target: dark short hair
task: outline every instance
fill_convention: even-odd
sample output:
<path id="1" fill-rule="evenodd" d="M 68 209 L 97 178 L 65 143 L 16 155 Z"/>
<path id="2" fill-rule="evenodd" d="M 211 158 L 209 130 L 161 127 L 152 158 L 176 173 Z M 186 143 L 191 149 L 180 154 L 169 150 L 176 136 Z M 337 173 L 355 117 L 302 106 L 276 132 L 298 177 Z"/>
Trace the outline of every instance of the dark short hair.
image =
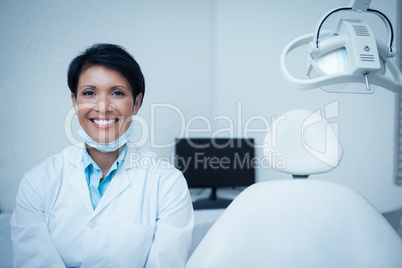
<path id="1" fill-rule="evenodd" d="M 82 72 L 88 68 L 95 65 L 102 65 L 106 67 L 117 71 L 125 77 L 129 83 L 133 93 L 134 101 L 141 92 L 144 97 L 145 89 L 145 81 L 139 65 L 131 54 L 126 51 L 126 49 L 121 46 L 113 44 L 101 43 L 99 44 L 95 44 L 88 48 L 82 53 L 72 60 L 68 69 L 68 85 L 75 98 L 77 97 L 77 90 L 79 78 Z"/>

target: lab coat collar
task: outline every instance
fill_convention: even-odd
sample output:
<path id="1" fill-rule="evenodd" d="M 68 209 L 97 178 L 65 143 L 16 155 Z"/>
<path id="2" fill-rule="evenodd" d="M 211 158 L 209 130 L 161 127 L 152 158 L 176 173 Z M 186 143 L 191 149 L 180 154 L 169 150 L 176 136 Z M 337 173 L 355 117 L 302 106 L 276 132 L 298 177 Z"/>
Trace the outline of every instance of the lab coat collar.
<path id="1" fill-rule="evenodd" d="M 128 144 L 128 149 L 123 163 L 121 167 L 124 169 L 128 169 L 131 168 L 136 167 L 135 163 L 138 161 L 133 161 L 133 155 L 139 155 L 138 150 L 135 146 L 134 148 L 133 145 Z"/>
<path id="2" fill-rule="evenodd" d="M 102 197 L 98 205 L 95 210 L 95 214 L 97 214 L 128 188 L 131 184 L 130 180 L 127 173 L 127 169 L 136 168 L 138 161 L 133 161 L 133 155 L 135 160 L 136 159 L 144 156 L 143 150 L 140 150 L 133 146 L 129 146 L 124 160 L 120 167 L 117 171 L 104 195 Z"/>
<path id="3" fill-rule="evenodd" d="M 105 193 L 100 200 L 98 206 L 96 207 L 95 212 L 97 214 L 109 204 L 129 187 L 131 183 L 130 182 L 128 177 L 126 168 L 124 168 L 124 165 L 125 161 L 124 161 L 122 166 L 118 169 L 115 175 L 111 181 L 109 186 Z"/>
<path id="4" fill-rule="evenodd" d="M 155 153 L 152 152 L 143 148 L 144 147 L 135 147 L 135 145 L 131 144 L 129 144 L 128 149 L 125 160 L 123 164 L 123 165 L 125 169 L 132 168 L 144 168 L 140 166 L 142 162 L 145 166 L 155 165 Z"/>
<path id="5" fill-rule="evenodd" d="M 82 165 L 82 152 L 83 148 L 72 146 L 68 148 L 72 150 L 70 157 L 69 158 L 69 162 L 75 166 L 78 167 L 81 163 Z"/>
<path id="6" fill-rule="evenodd" d="M 90 215 L 94 215 L 94 212 L 90 198 L 90 195 L 87 183 L 83 164 L 81 155 L 77 156 L 81 158 L 81 162 L 77 165 L 72 175 L 69 179 L 69 182 L 71 186 L 83 205 Z M 70 159 L 70 162 L 75 162 L 74 159 Z"/>
<path id="7" fill-rule="evenodd" d="M 101 199 L 97 207 L 94 212 L 91 202 L 89 191 L 86 181 L 85 173 L 82 158 L 82 148 L 75 148 L 73 151 L 69 160 L 71 164 L 72 164 L 76 167 L 72 175 L 69 180 L 71 186 L 83 205 L 91 216 L 95 216 L 101 211 L 125 190 L 130 185 L 130 181 L 127 174 L 127 169 L 135 167 L 135 166 L 130 159 L 129 155 L 135 154 L 139 155 L 136 148 L 128 148 L 127 154 L 125 159 L 112 180 L 107 190 Z"/>

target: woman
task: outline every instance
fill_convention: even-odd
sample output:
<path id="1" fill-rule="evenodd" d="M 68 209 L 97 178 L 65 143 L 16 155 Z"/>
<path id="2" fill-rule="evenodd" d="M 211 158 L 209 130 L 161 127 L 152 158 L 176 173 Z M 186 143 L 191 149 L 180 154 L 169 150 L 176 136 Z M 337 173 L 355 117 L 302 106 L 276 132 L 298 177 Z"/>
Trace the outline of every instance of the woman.
<path id="1" fill-rule="evenodd" d="M 152 160 L 153 154 L 140 148 L 129 148 L 127 140 L 135 134 L 131 121 L 141 105 L 144 94 L 144 79 L 139 66 L 132 56 L 121 47 L 109 44 L 98 44 L 89 48 L 71 62 L 68 72 L 68 84 L 71 91 L 71 99 L 81 127 L 76 134 L 87 144 L 84 149 L 71 146 L 60 153 L 51 157 L 27 173 L 21 182 L 16 201 L 16 207 L 11 220 L 15 267 L 184 267 L 188 258 L 193 226 L 193 210 L 186 183 L 181 173 L 173 167 L 140 166 L 143 161 L 129 161 L 133 159 L 149 158 L 148 163 L 158 163 Z"/>

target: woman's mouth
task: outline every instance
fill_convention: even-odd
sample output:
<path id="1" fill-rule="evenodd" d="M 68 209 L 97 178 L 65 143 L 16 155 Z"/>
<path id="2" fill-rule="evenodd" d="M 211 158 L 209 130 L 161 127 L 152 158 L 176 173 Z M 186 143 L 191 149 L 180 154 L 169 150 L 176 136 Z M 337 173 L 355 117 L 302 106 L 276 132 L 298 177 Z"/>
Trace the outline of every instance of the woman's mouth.
<path id="1" fill-rule="evenodd" d="M 96 127 L 101 128 L 108 128 L 115 125 L 118 120 L 118 119 L 114 118 L 116 119 L 107 119 L 109 120 L 103 119 L 90 119 L 90 120 Z"/>

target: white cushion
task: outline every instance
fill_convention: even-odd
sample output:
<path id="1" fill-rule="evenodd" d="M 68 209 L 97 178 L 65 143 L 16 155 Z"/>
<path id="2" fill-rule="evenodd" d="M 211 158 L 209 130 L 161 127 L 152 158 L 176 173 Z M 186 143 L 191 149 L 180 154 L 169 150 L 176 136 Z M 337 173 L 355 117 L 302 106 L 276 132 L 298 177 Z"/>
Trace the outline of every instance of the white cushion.
<path id="1" fill-rule="evenodd" d="M 390 268 L 402 267 L 402 241 L 396 232 L 377 210 L 365 199 L 361 195 L 347 187 L 332 182 L 313 180 L 279 180 L 257 183 L 242 192 L 232 203 L 212 227 L 191 256 L 187 264 L 187 268 L 206 267 L 210 268 L 235 267 L 268 267 L 279 268 L 283 267 L 336 268 L 359 267 L 372 268 L 385 267 Z"/>

